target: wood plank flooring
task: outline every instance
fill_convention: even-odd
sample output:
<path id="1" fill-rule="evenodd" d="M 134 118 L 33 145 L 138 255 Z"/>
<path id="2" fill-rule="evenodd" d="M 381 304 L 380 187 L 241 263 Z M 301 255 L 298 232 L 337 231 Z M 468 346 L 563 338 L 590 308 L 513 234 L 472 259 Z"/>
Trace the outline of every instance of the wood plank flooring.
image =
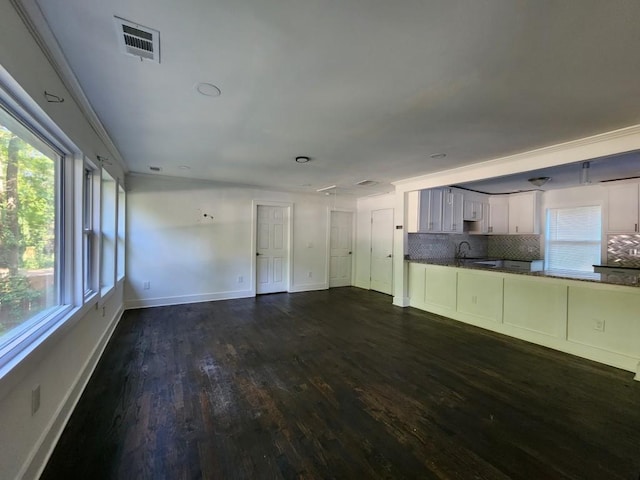
<path id="1" fill-rule="evenodd" d="M 631 374 L 412 309 L 393 307 L 389 296 L 349 287 L 317 292 L 261 296 L 257 298 L 127 311 L 122 319 L 47 466 L 42 479 L 538 479 L 639 479 L 640 470 L 640 382 L 633 381 Z"/>

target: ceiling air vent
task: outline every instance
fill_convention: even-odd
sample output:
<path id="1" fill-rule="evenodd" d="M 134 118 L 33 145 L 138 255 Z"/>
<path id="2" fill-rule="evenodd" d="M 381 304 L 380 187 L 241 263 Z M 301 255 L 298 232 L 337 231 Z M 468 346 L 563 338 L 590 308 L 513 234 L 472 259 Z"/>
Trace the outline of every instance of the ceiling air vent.
<path id="1" fill-rule="evenodd" d="M 140 58 L 142 60 L 148 60 L 160 63 L 160 58 L 159 31 L 138 24 L 118 17 L 114 17 L 116 25 L 118 40 L 121 48 L 124 53 Z"/>
<path id="2" fill-rule="evenodd" d="M 357 186 L 373 186 L 378 184 L 378 182 L 371 180 L 363 180 L 361 181 L 356 183 Z"/>

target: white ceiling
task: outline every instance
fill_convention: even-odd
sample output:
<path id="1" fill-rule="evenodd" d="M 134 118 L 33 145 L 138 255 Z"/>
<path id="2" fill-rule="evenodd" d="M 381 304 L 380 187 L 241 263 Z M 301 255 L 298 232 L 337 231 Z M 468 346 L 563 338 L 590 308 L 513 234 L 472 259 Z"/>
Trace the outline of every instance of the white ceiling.
<path id="1" fill-rule="evenodd" d="M 185 0 L 178 2 L 150 0 L 38 0 L 39 6 L 91 104 L 131 171 L 149 173 L 149 166 L 160 166 L 163 174 L 259 186 L 290 191 L 310 191 L 337 184 L 340 191 L 360 196 L 391 189 L 389 182 L 568 141 L 640 123 L 640 1 L 550 0 L 340 0 Z M 161 63 L 144 62 L 120 52 L 113 15 L 160 31 Z M 203 97 L 193 87 L 199 82 L 212 82 L 223 91 L 219 98 Z M 372 187 L 353 187 L 356 182 L 369 179 L 380 183 Z M 312 161 L 303 165 L 293 162 L 297 155 L 311 156 Z M 431 159 L 430 154 L 445 152 L 445 159 Z"/>

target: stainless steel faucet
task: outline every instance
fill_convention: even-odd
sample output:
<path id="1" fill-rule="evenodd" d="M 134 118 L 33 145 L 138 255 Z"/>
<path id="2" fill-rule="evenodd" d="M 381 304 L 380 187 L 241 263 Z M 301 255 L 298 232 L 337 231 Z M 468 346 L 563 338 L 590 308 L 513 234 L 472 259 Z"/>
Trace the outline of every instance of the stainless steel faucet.
<path id="1" fill-rule="evenodd" d="M 468 241 L 461 241 L 457 246 L 456 251 L 455 258 L 465 258 L 467 253 L 473 249 Z M 467 252 L 462 253 L 462 247 L 465 243 L 468 248 Z"/>

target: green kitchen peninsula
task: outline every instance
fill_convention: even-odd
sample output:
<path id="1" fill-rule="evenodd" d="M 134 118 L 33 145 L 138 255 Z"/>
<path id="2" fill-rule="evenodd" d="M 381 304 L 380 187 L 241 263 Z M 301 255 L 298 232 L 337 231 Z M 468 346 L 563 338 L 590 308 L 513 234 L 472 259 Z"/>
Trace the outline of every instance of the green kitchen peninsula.
<path id="1" fill-rule="evenodd" d="M 441 260 L 410 260 L 409 265 L 409 294 L 411 306 L 483 328 L 636 373 L 636 380 L 640 380 L 640 285 L 637 277 L 625 277 L 594 274 L 579 275 L 574 279 L 568 272 L 514 272 L 461 265 Z"/>

